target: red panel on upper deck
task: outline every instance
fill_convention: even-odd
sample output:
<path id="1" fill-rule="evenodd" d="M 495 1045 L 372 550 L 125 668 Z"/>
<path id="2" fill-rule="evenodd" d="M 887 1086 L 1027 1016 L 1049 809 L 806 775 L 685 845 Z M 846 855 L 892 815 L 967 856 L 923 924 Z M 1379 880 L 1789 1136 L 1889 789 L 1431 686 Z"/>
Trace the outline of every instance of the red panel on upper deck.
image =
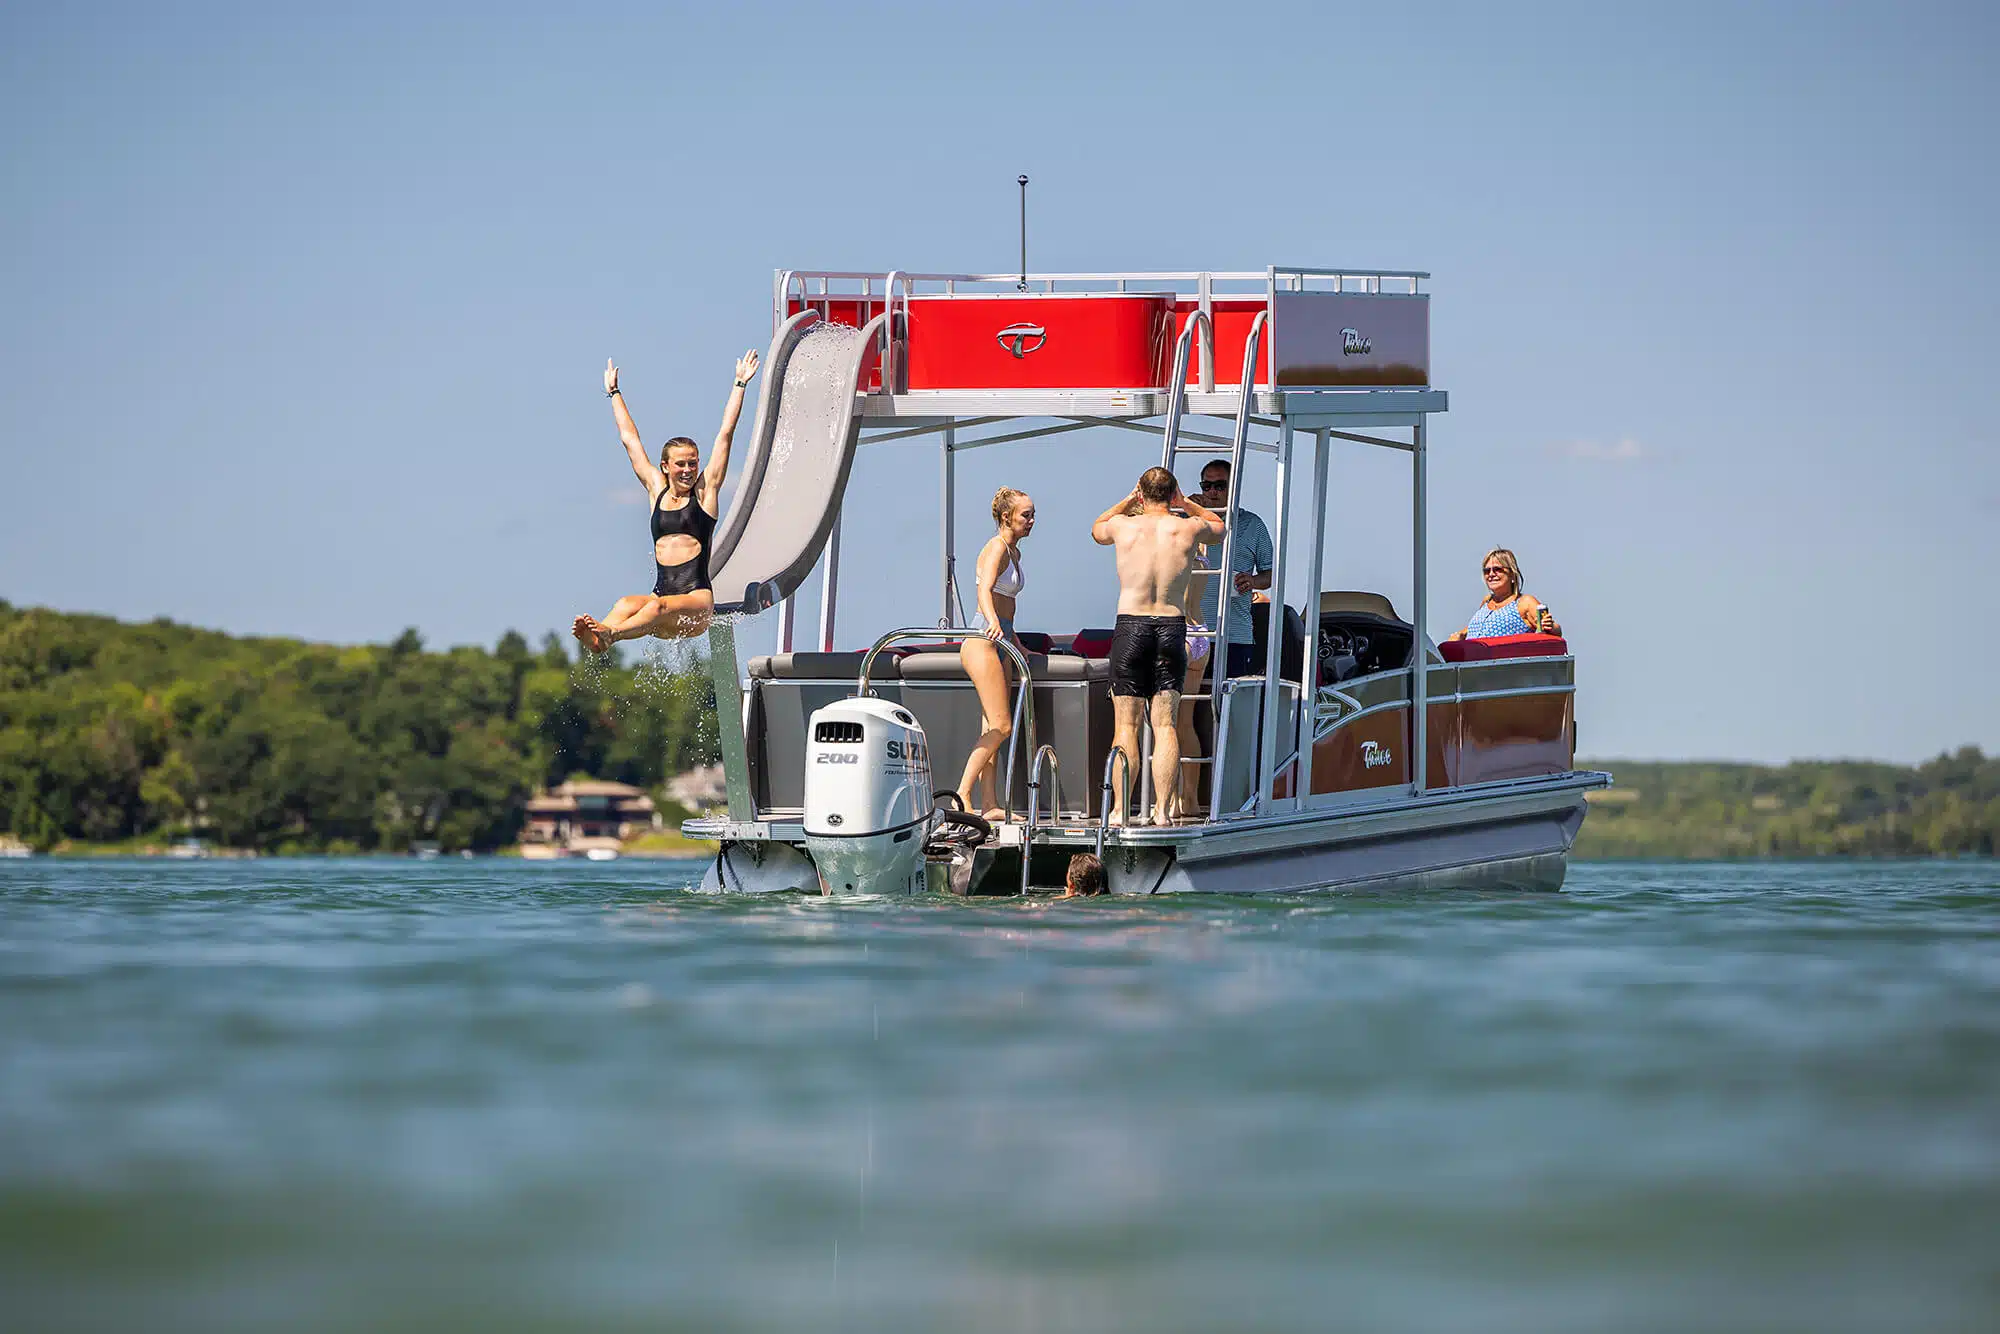
<path id="1" fill-rule="evenodd" d="M 910 299 L 907 384 L 910 390 L 971 389 L 1138 389 L 1164 386 L 1171 354 L 1172 297 L 1164 294 L 1116 293 L 1066 294 L 919 294 Z"/>
<path id="2" fill-rule="evenodd" d="M 1211 300 L 1210 314 L 1215 356 L 1214 384 L 1217 389 L 1234 389 L 1240 386 L 1247 340 L 1256 315 L 1266 308 L 1266 300 L 1262 295 L 1247 297 L 1218 297 Z M 1195 297 L 1181 297 L 1176 300 L 1174 336 L 1177 340 L 1200 303 Z M 1270 382 L 1270 346 L 1268 323 L 1258 366 L 1257 384 L 1268 386 Z M 1190 346 L 1186 383 L 1198 386 L 1200 358 L 1198 346 Z"/>

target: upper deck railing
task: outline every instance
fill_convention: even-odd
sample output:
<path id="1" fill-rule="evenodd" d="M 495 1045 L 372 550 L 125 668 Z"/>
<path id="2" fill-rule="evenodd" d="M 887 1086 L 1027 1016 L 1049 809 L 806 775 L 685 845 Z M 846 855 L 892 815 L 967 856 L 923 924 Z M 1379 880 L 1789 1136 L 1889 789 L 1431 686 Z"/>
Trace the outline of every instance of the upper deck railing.
<path id="1" fill-rule="evenodd" d="M 1236 296 L 1304 291 L 1423 295 L 1421 284 L 1432 277 L 1428 271 L 1389 270 L 1370 266 L 1314 267 L 1279 265 L 1260 271 L 1132 271 L 1017 273 L 997 274 L 838 270 L 781 270 L 774 275 L 773 329 L 783 322 L 788 299 L 795 293 L 808 304 L 827 298 L 863 298 L 884 306 L 891 286 L 902 286 L 911 293 L 952 295 L 1010 291 L 1045 294 L 1165 290 L 1198 297 L 1219 295 Z"/>
<path id="2" fill-rule="evenodd" d="M 1264 270 L 1055 272 L 1019 274 L 783 270 L 773 277 L 773 327 L 809 308 L 831 322 L 861 327 L 883 313 L 883 375 L 865 388 L 870 394 L 942 391 L 1057 393 L 1096 390 L 1164 391 L 1173 378 L 1206 392 L 1240 378 L 1234 351 L 1255 318 L 1263 321 L 1260 389 L 1429 387 L 1428 272 L 1366 267 L 1272 266 Z M 1207 334 L 1195 357 L 1170 373 L 1177 336 L 1198 320 Z"/>

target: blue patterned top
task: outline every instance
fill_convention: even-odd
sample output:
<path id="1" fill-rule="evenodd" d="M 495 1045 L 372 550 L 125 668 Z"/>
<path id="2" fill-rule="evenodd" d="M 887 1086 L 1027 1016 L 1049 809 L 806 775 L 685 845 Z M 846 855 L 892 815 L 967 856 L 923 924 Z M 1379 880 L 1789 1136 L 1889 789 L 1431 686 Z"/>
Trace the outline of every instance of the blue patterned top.
<path id="1" fill-rule="evenodd" d="M 1260 574 L 1272 570 L 1275 557 L 1273 542 L 1267 527 L 1257 514 L 1238 507 L 1235 517 L 1235 545 L 1232 555 L 1233 574 Z M 1252 593 L 1231 593 L 1228 605 L 1228 633 L 1231 644 L 1250 644 L 1253 640 Z M 1215 610 L 1223 577 L 1198 579 L 1201 623 L 1215 629 Z M 1213 569 L 1220 565 L 1222 543 L 1218 541 L 1205 547 L 1199 559 L 1202 568 Z"/>
<path id="2" fill-rule="evenodd" d="M 1468 638 L 1485 639 L 1536 632 L 1525 620 L 1517 609 L 1518 599 L 1517 594 L 1497 608 L 1488 608 L 1483 602 L 1468 623 Z"/>

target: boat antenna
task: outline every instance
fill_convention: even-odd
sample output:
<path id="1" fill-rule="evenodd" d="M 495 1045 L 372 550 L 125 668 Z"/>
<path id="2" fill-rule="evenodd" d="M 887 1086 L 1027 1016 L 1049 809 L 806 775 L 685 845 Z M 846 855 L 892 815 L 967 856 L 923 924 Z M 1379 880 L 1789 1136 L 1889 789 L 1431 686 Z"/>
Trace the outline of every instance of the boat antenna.
<path id="1" fill-rule="evenodd" d="M 1030 178 L 1023 173 L 1016 178 L 1020 191 L 1020 277 L 1016 288 L 1023 293 L 1028 290 L 1027 273 L 1026 224 L 1026 189 Z"/>

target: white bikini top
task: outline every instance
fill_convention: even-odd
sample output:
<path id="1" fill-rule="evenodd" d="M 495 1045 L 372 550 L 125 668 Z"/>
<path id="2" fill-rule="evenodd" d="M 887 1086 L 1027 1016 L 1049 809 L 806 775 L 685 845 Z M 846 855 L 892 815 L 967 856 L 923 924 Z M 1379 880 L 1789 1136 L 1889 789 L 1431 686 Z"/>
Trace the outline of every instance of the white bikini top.
<path id="1" fill-rule="evenodd" d="M 997 595 L 1013 598 L 1018 597 L 1025 585 L 1025 579 L 1021 567 L 1018 552 L 1014 552 L 1010 559 L 1005 560 L 992 585 L 992 592 Z"/>

